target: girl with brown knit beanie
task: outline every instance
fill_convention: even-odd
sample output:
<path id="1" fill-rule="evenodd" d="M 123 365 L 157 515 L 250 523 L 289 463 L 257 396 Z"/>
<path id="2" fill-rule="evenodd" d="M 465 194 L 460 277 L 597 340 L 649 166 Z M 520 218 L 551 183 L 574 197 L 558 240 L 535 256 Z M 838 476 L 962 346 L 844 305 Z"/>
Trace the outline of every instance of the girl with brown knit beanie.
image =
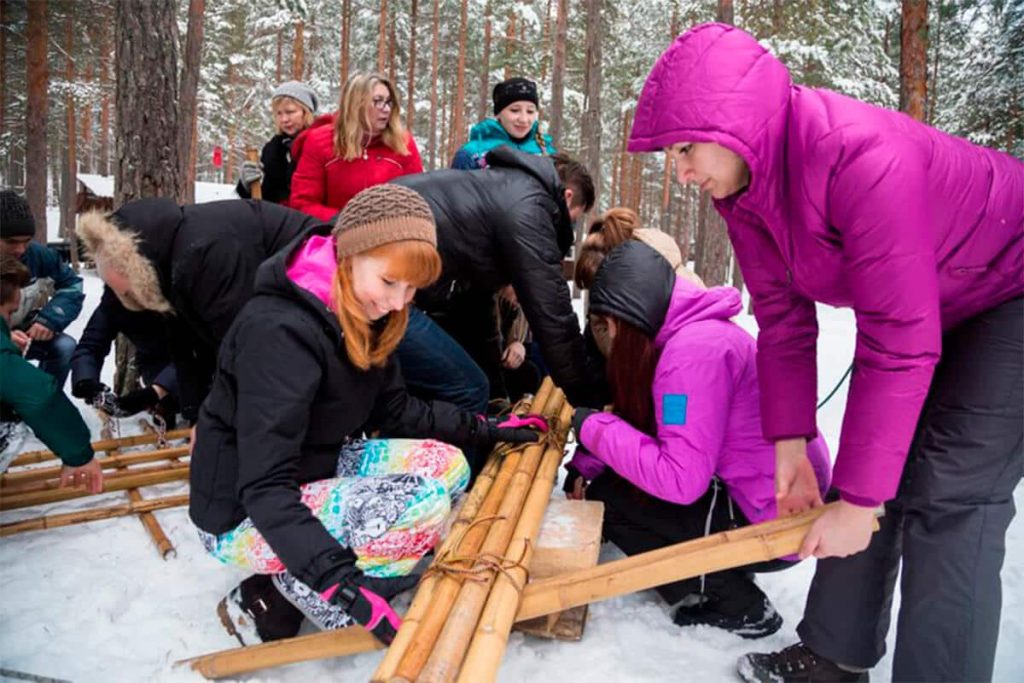
<path id="1" fill-rule="evenodd" d="M 449 404 L 423 402 L 408 395 L 392 354 L 406 328 L 409 302 L 418 288 L 433 282 L 442 270 L 430 206 L 412 190 L 386 183 L 361 192 L 341 211 L 335 227 L 316 226 L 264 263 L 257 272 L 254 295 L 237 316 L 221 344 L 216 379 L 199 417 L 192 464 L 190 514 L 208 551 L 222 562 L 257 572 L 230 593 L 217 608 L 223 624 L 243 643 L 294 636 L 304 615 L 324 630 L 360 623 L 386 644 L 393 638 L 400 622 L 387 600 L 417 583 L 412 568 L 437 542 L 452 499 L 467 486 L 470 470 L 460 448 L 430 437 L 486 452 L 497 442 L 534 442 L 544 422 L 534 418 L 501 424 L 484 421 Z M 365 439 L 375 431 L 384 438 Z"/>
<path id="2" fill-rule="evenodd" d="M 369 73 L 357 73 L 350 77 L 343 87 L 338 110 L 334 115 L 318 119 L 311 128 L 296 140 L 291 153 L 298 163 L 292 181 L 289 205 L 325 221 L 332 221 L 340 210 L 360 191 L 403 175 L 423 172 L 422 162 L 414 139 L 401 121 L 398 90 L 384 75 Z"/>

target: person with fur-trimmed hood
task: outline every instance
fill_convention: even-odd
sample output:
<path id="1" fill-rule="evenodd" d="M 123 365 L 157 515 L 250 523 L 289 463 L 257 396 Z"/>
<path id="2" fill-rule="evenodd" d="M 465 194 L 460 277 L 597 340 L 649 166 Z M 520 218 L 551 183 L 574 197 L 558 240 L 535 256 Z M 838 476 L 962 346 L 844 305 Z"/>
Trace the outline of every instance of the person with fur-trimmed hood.
<path id="1" fill-rule="evenodd" d="M 166 197 L 131 201 L 109 216 L 96 211 L 82 216 L 77 232 L 96 264 L 99 275 L 126 308 L 132 311 L 154 311 L 165 315 L 170 352 L 177 372 L 182 415 L 193 422 L 213 376 L 218 345 L 239 310 L 251 296 L 257 266 L 296 237 L 319 223 L 315 219 L 282 206 L 251 200 L 231 200 L 181 207 Z"/>

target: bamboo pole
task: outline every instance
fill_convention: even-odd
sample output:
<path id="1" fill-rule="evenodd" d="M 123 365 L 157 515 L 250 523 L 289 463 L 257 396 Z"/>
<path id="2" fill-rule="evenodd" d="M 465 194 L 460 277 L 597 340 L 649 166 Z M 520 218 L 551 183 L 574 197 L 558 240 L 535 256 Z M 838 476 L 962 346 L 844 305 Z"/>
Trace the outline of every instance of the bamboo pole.
<path id="1" fill-rule="evenodd" d="M 834 503 L 793 516 L 714 534 L 703 538 L 673 545 L 583 570 L 530 583 L 524 591 L 515 619 L 521 621 L 706 574 L 796 554 L 812 524 L 826 511 L 838 504 Z M 876 520 L 874 531 L 879 528 Z"/>
<path id="2" fill-rule="evenodd" d="M 494 679 L 504 655 L 519 603 L 522 589 L 528 582 L 530 561 L 563 455 L 565 437 L 559 435 L 543 454 L 542 461 L 531 486 L 512 540 L 506 552 L 507 557 L 522 558 L 521 563 L 500 574 L 495 580 L 459 670 L 458 683 L 472 683 Z M 572 406 L 565 402 L 559 417 L 559 429 L 566 428 L 572 416 Z"/>
<path id="3" fill-rule="evenodd" d="M 55 472 L 49 478 L 17 482 L 8 486 L 0 487 L 0 496 L 8 496 L 36 491 L 51 490 L 60 487 L 59 477 L 61 468 L 56 468 Z M 105 484 L 109 481 L 115 481 L 129 473 L 162 471 L 160 470 L 179 468 L 183 466 L 187 467 L 189 463 L 183 463 L 175 457 L 168 460 L 168 456 L 164 454 L 158 460 L 167 460 L 159 465 L 146 468 L 126 469 L 123 465 L 113 473 L 106 473 L 104 477 L 104 490 L 108 490 Z M 144 458 L 139 462 L 146 462 L 148 458 Z M 144 454 L 139 453 L 140 456 L 148 456 L 148 453 Z M 184 447 L 187 455 L 188 447 Z M 130 462 L 127 464 L 138 464 Z M 130 456 L 121 456 L 126 458 Z"/>
<path id="4" fill-rule="evenodd" d="M 267 668 L 318 659 L 343 656 L 376 650 L 384 647 L 360 625 L 333 631 L 326 631 L 290 639 L 269 642 L 247 647 L 235 648 L 180 661 L 176 665 L 188 665 L 207 679 L 218 679 Z"/>
<path id="5" fill-rule="evenodd" d="M 166 467 L 131 470 L 104 477 L 104 493 L 123 490 L 188 479 L 189 475 L 189 467 L 187 463 L 173 463 Z M 8 510 L 104 494 L 93 494 L 83 489 L 59 488 L 55 487 L 8 494 L 0 496 L 0 510 Z M 53 482 L 43 482 L 48 485 Z"/>
<path id="6" fill-rule="evenodd" d="M 519 622 L 555 613 L 582 604 L 577 595 L 568 601 L 562 598 L 566 587 L 579 582 L 588 582 L 591 600 L 601 601 L 707 573 L 796 554 L 812 523 L 826 510 L 826 506 L 796 516 L 762 523 L 686 542 L 586 569 L 526 584 L 515 620 Z M 350 627 L 336 631 L 322 632 L 295 639 L 264 645 L 237 648 L 180 662 L 189 663 L 214 658 L 218 661 L 210 669 L 213 673 L 200 672 L 209 678 L 225 677 L 298 662 L 366 652 L 380 647 L 375 639 L 367 639 L 362 627 Z M 699 561 L 708 549 L 721 545 L 723 536 L 729 536 L 728 544 L 744 544 L 731 566 L 723 566 L 718 557 L 713 564 Z M 605 574 L 613 575 L 621 570 L 632 573 L 630 582 L 610 580 Z M 301 641 L 303 656 L 293 652 L 292 645 Z M 656 573 L 647 574 L 642 570 L 656 564 Z M 372 680 L 382 681 L 380 666 Z M 250 651 L 259 652 L 257 657 L 249 658 Z"/>
<path id="7" fill-rule="evenodd" d="M 170 557 L 176 557 L 176 550 L 164 531 L 153 513 L 146 511 L 138 515 L 140 521 L 153 542 L 164 561 Z M 144 502 L 144 498 L 138 488 L 130 488 L 127 492 L 130 503 L 136 504 Z M 110 452 L 116 454 L 111 457 L 121 457 L 121 461 L 118 465 L 119 470 L 127 470 L 127 464 L 123 461 L 131 456 L 120 456 L 120 449 L 116 449 Z M 180 447 L 184 455 L 189 452 L 190 446 Z M 178 457 L 172 457 L 171 464 L 179 462 Z M 105 418 L 106 428 L 109 428 L 109 415 Z M 136 455 L 140 456 L 152 456 L 153 452 Z M 146 427 L 153 429 L 146 423 Z M 157 452 L 164 449 L 158 449 Z"/>
<path id="8" fill-rule="evenodd" d="M 475 580 L 464 582 L 425 664 L 415 676 L 407 676 L 413 672 L 400 671 L 395 678 L 404 681 L 421 681 L 425 683 L 435 683 L 454 680 L 490 591 L 497 572 L 479 560 L 473 567 L 479 573 Z M 537 444 L 526 449 L 499 506 L 497 518 L 490 528 L 479 552 L 479 557 L 508 558 L 507 549 L 543 455 L 547 449 L 544 444 Z M 559 415 L 564 412 L 566 404 L 561 389 L 556 389 L 556 399 L 549 401 L 548 408 L 554 403 Z M 419 640 L 426 641 L 429 633 L 424 633 Z"/>
<path id="9" fill-rule="evenodd" d="M 414 680 L 429 656 L 437 637 L 456 599 L 464 579 L 449 575 L 428 577 L 430 594 L 421 611 L 411 610 L 403 622 L 399 635 L 373 677 L 373 681 L 389 681 L 393 679 Z M 474 521 L 478 522 L 494 516 L 497 511 L 509 482 L 523 454 L 520 449 L 505 456 L 495 480 Z M 475 556 L 485 538 L 486 528 L 485 524 L 477 523 L 463 535 L 455 554 L 458 558 Z M 546 378 L 534 401 L 533 411 L 549 416 L 554 409 L 553 400 L 557 398 L 552 382 Z"/>
<path id="10" fill-rule="evenodd" d="M 135 453 L 112 455 L 98 459 L 104 469 L 119 469 L 127 466 L 159 461 L 175 459 L 183 455 L 188 455 L 190 446 L 181 446 Z M 18 486 L 28 482 L 59 478 L 63 466 L 37 468 L 6 473 L 0 476 L 0 488 L 9 491 L 18 490 Z"/>
<path id="11" fill-rule="evenodd" d="M 128 503 L 120 505 L 38 517 L 0 525 L 0 538 L 24 532 L 50 529 L 131 515 L 187 505 L 189 500 L 188 493 L 161 498 L 154 498 L 135 503 Z"/>
<path id="12" fill-rule="evenodd" d="M 122 448 L 159 442 L 159 437 L 156 433 L 129 436 L 112 439 L 106 439 L 94 442 L 91 444 L 94 451 L 106 451 L 117 448 Z M 49 450 L 27 452 L 19 455 L 11 462 L 10 467 L 32 464 L 52 459 L 56 459 L 56 455 Z M 167 432 L 165 438 L 169 441 L 179 439 L 188 438 L 190 434 L 190 428 L 184 428 Z"/>

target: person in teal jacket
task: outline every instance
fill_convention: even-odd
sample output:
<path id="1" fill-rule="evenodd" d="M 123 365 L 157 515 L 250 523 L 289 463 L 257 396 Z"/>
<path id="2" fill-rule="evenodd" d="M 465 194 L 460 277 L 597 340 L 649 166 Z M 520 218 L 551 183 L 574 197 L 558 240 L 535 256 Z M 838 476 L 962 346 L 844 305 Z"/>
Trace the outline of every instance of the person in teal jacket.
<path id="1" fill-rule="evenodd" d="M 525 78 L 515 77 L 497 84 L 492 93 L 495 118 L 488 118 L 473 126 L 470 133 L 470 140 L 459 149 L 453 158 L 451 168 L 463 170 L 474 170 L 486 167 L 485 154 L 493 148 L 505 145 L 526 153 L 541 155 L 551 155 L 557 152 L 551 137 L 539 131 L 539 99 L 536 83 Z"/>
<path id="2" fill-rule="evenodd" d="M 29 269 L 31 280 L 22 293 L 20 306 L 11 315 L 10 328 L 24 332 L 33 341 L 26 358 L 39 361 L 39 367 L 57 380 L 58 388 L 62 388 L 70 370 L 70 360 L 76 346 L 75 339 L 62 332 L 80 314 L 84 300 L 83 281 L 54 250 L 33 241 L 35 230 L 35 220 L 25 199 L 11 190 L 2 190 L 0 194 L 0 255 L 18 259 Z"/>
<path id="3" fill-rule="evenodd" d="M 64 464 L 60 479 L 60 486 L 86 486 L 91 493 L 101 493 L 103 480 L 102 467 L 95 458 L 90 442 L 90 432 L 79 413 L 50 375 L 32 365 L 23 358 L 24 347 L 29 343 L 27 335 L 17 333 L 13 338 L 9 325 L 11 313 L 19 307 L 22 289 L 31 279 L 28 268 L 17 259 L 4 256 L 0 258 L 0 379 L 0 471 L 4 470 L 17 453 L 23 424 L 31 429 L 39 439 L 59 457 Z"/>

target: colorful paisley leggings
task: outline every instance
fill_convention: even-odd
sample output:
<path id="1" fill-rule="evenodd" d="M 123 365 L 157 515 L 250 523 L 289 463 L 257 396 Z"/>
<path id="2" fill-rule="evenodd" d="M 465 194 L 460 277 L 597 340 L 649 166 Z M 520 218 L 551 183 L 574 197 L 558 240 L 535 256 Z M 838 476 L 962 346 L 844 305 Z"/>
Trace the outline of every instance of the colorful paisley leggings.
<path id="1" fill-rule="evenodd" d="M 333 537 L 356 553 L 358 566 L 369 575 L 386 577 L 407 575 L 438 541 L 453 498 L 465 490 L 469 477 L 469 467 L 459 448 L 438 441 L 405 439 L 351 440 L 342 447 L 335 478 L 308 483 L 301 487 L 302 500 Z M 290 574 L 248 517 L 234 529 L 219 535 L 199 531 L 206 550 L 223 563 L 243 567 L 262 574 L 273 574 L 277 588 L 316 624 L 324 629 L 337 628 L 353 623 L 343 611 L 322 601 L 318 595 Z"/>

